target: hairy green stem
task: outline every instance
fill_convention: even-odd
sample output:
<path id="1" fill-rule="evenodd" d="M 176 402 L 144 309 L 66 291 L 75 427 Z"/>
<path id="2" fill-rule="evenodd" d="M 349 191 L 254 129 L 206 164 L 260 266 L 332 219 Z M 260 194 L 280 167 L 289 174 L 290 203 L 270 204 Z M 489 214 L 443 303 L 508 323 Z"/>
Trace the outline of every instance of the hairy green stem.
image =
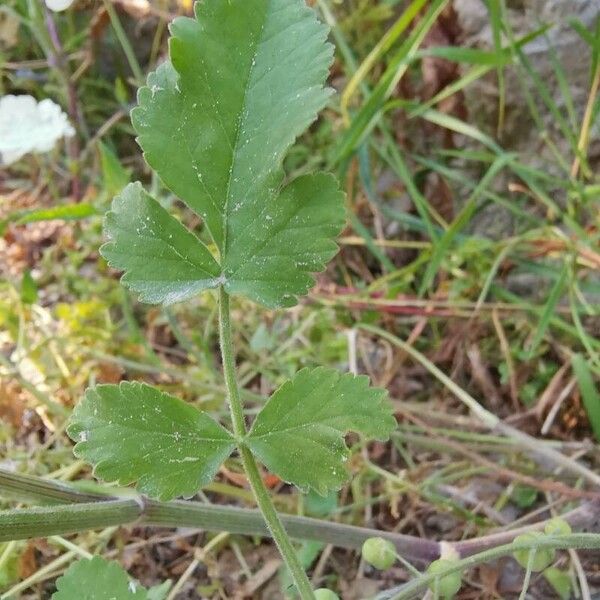
<path id="1" fill-rule="evenodd" d="M 64 535 L 88 530 L 120 525 L 136 521 L 140 513 L 140 505 L 132 500 L 125 500 L 113 499 L 106 501 L 79 504 L 38 507 L 0 512 L 0 541 L 28 539 L 35 537 L 48 537 L 54 535 Z"/>
<path id="2" fill-rule="evenodd" d="M 235 358 L 232 339 L 231 328 L 231 321 L 229 296 L 221 286 L 219 289 L 219 325 L 220 345 L 224 376 L 228 397 L 233 429 L 239 445 L 241 445 L 247 431 L 244 417 L 243 406 L 240 396 L 237 380 L 235 366 Z"/>
<path id="3" fill-rule="evenodd" d="M 238 442 L 238 447 L 246 474 L 257 503 L 272 536 L 290 572 L 302 600 L 314 600 L 314 593 L 309 580 L 298 558 L 296 551 L 286 530 L 274 506 L 268 491 L 263 481 L 256 462 L 252 453 L 245 445 L 243 440 L 247 432 L 244 417 L 243 409 L 236 377 L 235 362 L 231 331 L 231 321 L 229 296 L 222 286 L 219 289 L 219 328 L 222 362 L 234 433 Z"/>
<path id="4" fill-rule="evenodd" d="M 28 508 L 0 511 L 0 542 L 70 534 L 96 529 L 112 525 L 119 526 L 133 524 L 174 528 L 195 528 L 203 531 L 226 532 L 239 535 L 272 537 L 260 511 L 238 507 L 217 505 L 186 501 L 177 501 L 162 503 L 140 498 L 110 498 L 104 501 Z M 281 515 L 281 519 L 289 535 L 295 539 L 317 541 L 343 548 L 359 549 L 368 538 L 376 536 L 383 537 L 394 544 L 398 553 L 407 559 L 419 563 L 428 563 L 440 556 L 440 544 L 433 540 L 423 540 L 410 536 L 305 517 L 290 515 Z"/>
<path id="5" fill-rule="evenodd" d="M 521 593 L 518 600 L 525 600 L 527 595 L 531 580 L 533 564 L 537 551 L 534 547 L 530 552 L 527 564 L 526 571 L 522 587 Z"/>
<path id="6" fill-rule="evenodd" d="M 186 527 L 218 532 L 225 531 L 235 534 L 267 536 L 271 535 L 260 512 L 253 509 L 180 500 L 168 502 L 159 502 L 140 497 L 120 497 L 121 488 L 99 488 L 99 493 L 82 492 L 72 484 L 0 470 L 0 496 L 22 502 L 33 501 L 51 506 L 0 511 L 0 542 L 22 539 L 80 532 L 101 527 L 105 512 L 102 505 L 109 501 L 120 500 L 119 504 L 109 505 L 115 512 L 115 524 L 126 525 L 135 521 L 140 524 L 167 527 Z M 412 561 L 428 563 L 439 557 L 440 547 L 437 541 L 420 539 L 413 536 L 338 523 L 307 517 L 284 514 L 280 516 L 286 530 L 294 539 L 319 541 L 342 548 L 357 549 L 370 537 L 379 536 L 391 541 L 402 556 Z M 575 529 L 587 526 L 596 518 L 594 510 L 586 504 L 562 517 Z M 49 523 L 44 516 L 56 513 L 71 513 L 69 529 Z M 76 506 L 55 506 L 64 503 Z M 134 507 L 138 512 L 128 510 Z"/>
<path id="7" fill-rule="evenodd" d="M 0 542 L 54 535 L 64 535 L 112 525 L 126 525 L 134 523 L 165 527 L 185 527 L 218 532 L 226 531 L 233 534 L 271 536 L 262 514 L 258 510 L 188 501 L 157 502 L 140 496 L 119 497 L 108 493 L 121 494 L 120 488 L 99 489 L 98 493 L 82 492 L 71 484 L 0 470 L 0 497 L 9 497 L 18 501 L 33 501 L 53 504 L 48 506 L 0 511 Z M 382 531 L 294 515 L 280 515 L 288 535 L 296 539 L 319 541 L 342 548 L 357 549 L 370 537 L 379 536 L 392 542 L 402 557 L 414 562 L 427 564 L 440 557 L 440 542 L 392 532 Z M 510 542 L 520 534 L 544 530 L 545 520 L 528 526 L 494 533 L 477 538 L 451 543 L 454 549 L 462 559 Z M 598 531 L 598 516 L 600 512 L 600 502 L 585 502 L 581 506 L 560 515 L 575 530 Z"/>

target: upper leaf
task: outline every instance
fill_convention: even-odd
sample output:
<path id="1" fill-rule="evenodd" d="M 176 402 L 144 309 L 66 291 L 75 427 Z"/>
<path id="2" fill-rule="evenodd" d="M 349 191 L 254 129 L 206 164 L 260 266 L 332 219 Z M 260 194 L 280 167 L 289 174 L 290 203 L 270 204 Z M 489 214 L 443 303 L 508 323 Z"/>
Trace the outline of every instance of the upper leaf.
<path id="1" fill-rule="evenodd" d="M 153 239 L 143 230 L 144 240 L 136 242 L 139 209 L 126 210 L 125 201 L 118 198 L 105 226 L 112 243 L 103 250 L 110 262 L 127 273 L 122 281 L 149 302 L 175 302 L 207 287 L 223 284 L 229 293 L 242 294 L 269 307 L 290 306 L 315 283 L 310 274 L 322 270 L 338 249 L 333 240 L 344 225 L 344 198 L 331 177 L 324 175 L 302 177 L 284 187 L 283 157 L 298 135 L 310 125 L 332 92 L 324 86 L 334 49 L 326 41 L 328 30 L 302 0 L 207 0 L 196 4 L 196 19 L 177 18 L 171 26 L 170 59 L 148 77 L 148 86 L 141 89 L 131 117 L 147 161 L 158 173 L 167 186 L 204 220 L 220 253 L 218 277 L 214 276 L 214 265 L 200 261 L 204 272 L 192 277 L 189 262 L 183 274 L 174 269 L 165 283 L 160 272 L 149 274 L 156 254 L 163 255 L 166 240 L 157 230 Z M 131 246 L 147 254 L 150 264 L 126 258 Z M 204 246 L 187 241 L 186 249 L 201 258 L 210 254 Z M 167 225 L 168 214 L 161 212 L 160 224 L 174 230 L 176 225 Z M 164 259 L 155 271 L 166 268 Z"/>
<path id="2" fill-rule="evenodd" d="M 101 253 L 113 267 L 125 271 L 122 282 L 140 295 L 140 299 L 145 302 L 169 304 L 187 299 L 205 289 L 216 287 L 219 283 L 220 267 L 203 243 L 143 190 L 141 184 L 135 183 L 127 186 L 113 202 L 112 209 L 105 217 L 105 230 L 110 241 L 101 248 Z"/>
<path id="3" fill-rule="evenodd" d="M 107 481 L 116 481 L 123 485 L 137 481 L 137 489 L 142 493 L 161 500 L 169 500 L 177 496 L 191 497 L 204 485 L 210 482 L 221 464 L 233 450 L 235 443 L 230 433 L 209 416 L 190 405 L 151 386 L 134 382 L 123 382 L 119 385 L 102 385 L 89 389 L 74 411 L 67 432 L 76 443 L 74 454 L 93 465 L 95 475 Z"/>
<path id="4" fill-rule="evenodd" d="M 300 370 L 292 380 L 285 383 L 273 394 L 257 417 L 245 442 L 264 465 L 284 480 L 305 489 L 312 488 L 323 496 L 329 490 L 339 488 L 348 476 L 344 465 L 348 452 L 343 435 L 349 431 L 359 432 L 370 438 L 387 439 L 396 424 L 384 389 L 369 387 L 368 377 L 342 374 L 335 370 L 322 367 Z"/>
<path id="5" fill-rule="evenodd" d="M 127 574 L 118 563 L 106 560 L 100 557 L 80 560 L 72 564 L 63 575 L 56 582 L 57 590 L 52 596 L 52 600 L 145 600 L 149 597 L 147 590 L 130 580 Z"/>
<path id="6" fill-rule="evenodd" d="M 315 13 L 301 0 L 207 0 L 195 4 L 196 18 L 177 18 L 171 25 L 170 57 L 172 66 L 167 63 L 148 79 L 148 86 L 139 91 L 139 106 L 132 112 L 132 119 L 147 160 L 169 188 L 205 219 L 216 243 L 221 250 L 235 226 L 256 218 L 257 210 L 282 182 L 281 162 L 288 148 L 316 117 L 331 92 L 323 87 L 333 55 L 333 47 L 325 42 L 329 29 L 317 21 Z M 228 222 L 232 214 L 237 216 L 236 223 Z"/>

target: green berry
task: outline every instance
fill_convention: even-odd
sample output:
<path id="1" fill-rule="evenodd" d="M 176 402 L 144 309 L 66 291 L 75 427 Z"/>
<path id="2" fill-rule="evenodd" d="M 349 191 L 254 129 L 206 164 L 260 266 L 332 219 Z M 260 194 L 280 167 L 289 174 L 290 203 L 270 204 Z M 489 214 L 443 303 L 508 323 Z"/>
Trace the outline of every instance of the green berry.
<path id="1" fill-rule="evenodd" d="M 537 572 L 543 571 L 546 568 L 554 561 L 555 555 L 554 549 L 550 548 L 536 548 L 535 555 L 532 564 L 532 571 Z M 533 549 L 525 549 L 515 550 L 513 556 L 522 567 L 526 569 L 529 563 L 530 553 L 535 550 Z M 514 539 L 513 544 L 527 543 L 535 542 L 545 535 L 539 532 L 530 532 L 518 536 Z"/>
<path id="2" fill-rule="evenodd" d="M 320 588 L 314 591 L 314 595 L 316 600 L 339 600 L 339 596 L 332 591 L 325 588 Z"/>
<path id="3" fill-rule="evenodd" d="M 453 598 L 458 592 L 462 585 L 462 573 L 458 571 L 445 575 L 433 581 L 430 585 L 430 589 L 435 592 L 436 590 L 442 598 L 449 599 Z M 427 572 L 434 575 L 443 572 L 457 563 L 456 561 L 448 559 L 439 559 L 432 562 L 428 567 Z"/>
<path id="4" fill-rule="evenodd" d="M 380 537 L 374 537 L 366 540 L 362 547 L 362 555 L 365 561 L 366 561 L 374 567 L 378 569 L 383 570 L 391 568 L 396 560 L 396 548 L 391 542 Z"/>
<path id="5" fill-rule="evenodd" d="M 569 535 L 573 532 L 568 522 L 561 518 L 557 517 L 552 519 L 546 523 L 544 530 L 546 534 L 552 536 Z"/>

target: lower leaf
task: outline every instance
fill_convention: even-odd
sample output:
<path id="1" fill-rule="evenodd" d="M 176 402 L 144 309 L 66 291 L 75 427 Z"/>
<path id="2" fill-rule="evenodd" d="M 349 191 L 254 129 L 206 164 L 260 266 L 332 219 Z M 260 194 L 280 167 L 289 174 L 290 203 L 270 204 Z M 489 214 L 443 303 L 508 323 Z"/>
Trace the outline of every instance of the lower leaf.
<path id="1" fill-rule="evenodd" d="M 349 431 L 355 431 L 376 439 L 387 439 L 396 424 L 385 390 L 369 387 L 368 377 L 342 374 L 336 370 L 320 367 L 315 369 L 303 369 L 274 393 L 258 415 L 246 440 L 247 445 L 264 465 L 284 480 L 304 489 L 312 489 L 322 495 L 333 489 L 338 489 L 348 477 L 344 464 L 349 453 L 343 435 Z"/>
<path id="2" fill-rule="evenodd" d="M 148 385 L 134 382 L 124 382 L 119 385 L 100 385 L 89 390 L 72 415 L 67 432 L 76 443 L 74 454 L 94 466 L 94 474 L 100 478 L 124 485 L 137 481 L 137 489 L 143 494 L 165 501 L 178 496 L 190 497 L 212 480 L 218 468 L 234 449 L 235 443 L 231 434 L 207 414 L 181 400 Z"/>
<path id="3" fill-rule="evenodd" d="M 52 596 L 52 600 L 147 600 L 148 596 L 147 590 L 131 581 L 126 573 L 118 563 L 106 560 L 100 557 L 81 560 L 74 563 L 68 568 L 64 575 L 57 580 L 57 590 Z"/>

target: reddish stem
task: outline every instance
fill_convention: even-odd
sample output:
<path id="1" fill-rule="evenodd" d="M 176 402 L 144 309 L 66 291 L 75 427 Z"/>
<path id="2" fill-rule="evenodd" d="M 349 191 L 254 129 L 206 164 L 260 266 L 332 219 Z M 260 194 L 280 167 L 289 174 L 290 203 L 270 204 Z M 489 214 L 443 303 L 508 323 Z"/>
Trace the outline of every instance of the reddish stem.
<path id="1" fill-rule="evenodd" d="M 48 8 L 44 6 L 45 14 L 45 21 L 48 33 L 54 49 L 54 53 L 48 57 L 49 64 L 56 69 L 65 85 L 68 105 L 68 115 L 78 131 L 81 125 L 80 113 L 76 89 L 74 84 L 70 81 L 70 75 L 65 57 L 64 51 L 54 19 Z M 68 151 L 71 162 L 71 193 L 76 202 L 80 201 L 82 197 L 82 188 L 79 173 L 80 146 L 78 135 L 76 134 L 67 140 Z"/>

